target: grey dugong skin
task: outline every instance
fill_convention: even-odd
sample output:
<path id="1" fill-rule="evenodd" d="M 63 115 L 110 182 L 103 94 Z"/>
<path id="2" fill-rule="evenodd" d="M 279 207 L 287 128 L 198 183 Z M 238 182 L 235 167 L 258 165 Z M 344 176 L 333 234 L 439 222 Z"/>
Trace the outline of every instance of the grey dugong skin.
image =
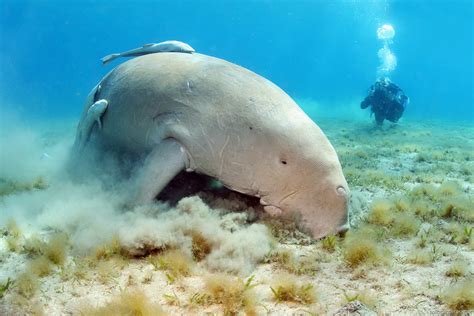
<path id="1" fill-rule="evenodd" d="M 100 82 L 101 88 L 98 98 L 107 100 L 109 105 L 102 119 L 103 129 L 94 131 L 97 149 L 112 148 L 117 151 L 149 156 L 161 161 L 153 166 L 164 169 L 169 160 L 178 159 L 179 155 L 169 155 L 165 149 L 153 156 L 157 148 L 171 148 L 170 141 L 177 143 L 184 159 L 169 176 L 170 180 L 179 168 L 211 176 L 219 180 L 228 188 L 246 194 L 258 197 L 268 213 L 296 212 L 301 214 L 302 223 L 316 239 L 348 228 L 349 191 L 336 152 L 322 131 L 285 92 L 268 80 L 244 68 L 220 59 L 200 54 L 163 53 L 143 56 L 127 61 L 113 70 Z M 159 177 L 155 173 L 149 177 Z"/>

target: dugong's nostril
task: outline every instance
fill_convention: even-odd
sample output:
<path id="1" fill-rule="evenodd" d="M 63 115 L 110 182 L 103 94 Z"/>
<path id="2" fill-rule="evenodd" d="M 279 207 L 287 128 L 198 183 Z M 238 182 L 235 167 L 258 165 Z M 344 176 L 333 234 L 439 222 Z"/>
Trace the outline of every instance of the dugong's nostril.
<path id="1" fill-rule="evenodd" d="M 347 196 L 347 192 L 345 188 L 342 186 L 338 186 L 336 190 L 337 194 L 343 196 Z"/>

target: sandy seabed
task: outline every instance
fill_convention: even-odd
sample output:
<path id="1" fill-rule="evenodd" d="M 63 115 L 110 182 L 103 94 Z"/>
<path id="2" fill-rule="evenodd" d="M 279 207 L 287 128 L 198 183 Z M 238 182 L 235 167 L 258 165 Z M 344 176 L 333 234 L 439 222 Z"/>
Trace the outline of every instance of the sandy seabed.
<path id="1" fill-rule="evenodd" d="M 326 314 L 438 314 L 474 310 L 474 243 L 472 233 L 474 218 L 474 128 L 467 123 L 423 122 L 404 120 L 397 124 L 386 124 L 380 129 L 367 120 L 325 119 L 318 122 L 338 152 L 351 190 L 351 231 L 344 236 L 332 236 L 316 242 L 301 232 L 291 218 L 275 219 L 262 214 L 259 207 L 240 200 L 238 194 L 216 197 L 205 192 L 198 197 L 187 198 L 174 207 L 162 204 L 131 210 L 119 210 L 120 200 L 95 186 L 86 187 L 58 181 L 58 163 L 66 154 L 73 130 L 64 133 L 57 130 L 23 131 L 2 141 L 2 148 L 8 148 L 1 161 L 0 214 L 0 315 L 84 315 L 231 314 L 313 315 Z M 22 162 L 14 158 L 19 154 L 27 158 Z"/>

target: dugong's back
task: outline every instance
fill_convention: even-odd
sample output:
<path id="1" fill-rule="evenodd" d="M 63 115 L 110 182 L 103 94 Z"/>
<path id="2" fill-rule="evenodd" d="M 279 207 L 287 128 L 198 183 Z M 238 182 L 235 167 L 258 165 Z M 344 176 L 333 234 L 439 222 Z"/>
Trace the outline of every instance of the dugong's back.
<path id="1" fill-rule="evenodd" d="M 135 177 L 137 185 L 137 201 L 150 201 L 182 170 L 194 171 L 217 179 L 225 186 L 233 190 L 258 197 L 265 210 L 273 214 L 292 212 L 301 213 L 303 225 L 317 238 L 345 229 L 347 222 L 348 188 L 336 152 L 322 131 L 285 92 L 269 81 L 243 68 L 220 59 L 198 54 L 168 53 L 157 53 L 136 58 L 126 62 L 110 72 L 90 95 L 87 102 L 104 99 L 109 103 L 102 119 L 102 129 L 95 128 L 93 132 L 94 142 L 100 153 L 106 148 L 141 158 Z"/>
<path id="2" fill-rule="evenodd" d="M 240 131 L 243 125 L 256 125 L 263 129 L 268 122 L 268 117 L 272 115 L 272 129 L 277 121 L 284 121 L 294 113 L 301 115 L 301 110 L 286 93 L 269 81 L 246 69 L 223 60 L 199 54 L 162 53 L 143 56 L 130 60 L 114 69 L 101 83 L 101 90 L 98 98 L 108 100 L 109 106 L 103 118 L 103 128 L 99 136 L 109 144 L 127 147 L 123 149 L 138 151 L 153 147 L 163 136 L 159 134 L 159 126 L 173 120 L 181 122 L 183 126 L 194 128 L 190 133 L 200 133 L 205 134 L 220 129 Z"/>

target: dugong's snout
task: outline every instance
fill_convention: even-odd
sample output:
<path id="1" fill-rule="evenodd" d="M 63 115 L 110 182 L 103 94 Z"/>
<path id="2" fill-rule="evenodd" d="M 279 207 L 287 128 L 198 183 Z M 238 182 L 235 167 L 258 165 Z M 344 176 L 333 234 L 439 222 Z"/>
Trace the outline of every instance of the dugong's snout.
<path id="1" fill-rule="evenodd" d="M 321 200 L 321 204 L 316 206 L 307 216 L 311 217 L 311 220 L 317 222 L 308 228 L 312 231 L 314 238 L 323 237 L 330 234 L 344 233 L 350 228 L 349 219 L 349 210 L 350 192 L 346 183 L 337 186 L 337 187 L 331 191 L 321 196 L 325 197 Z"/>
<path id="2" fill-rule="evenodd" d="M 286 205 L 286 208 L 295 210 L 301 214 L 301 223 L 304 229 L 308 231 L 314 238 L 321 238 L 328 235 L 344 233 L 350 228 L 349 219 L 349 208 L 350 192 L 346 184 L 342 184 L 335 186 L 330 186 L 322 191 L 312 192 L 307 192 L 299 197 L 299 201 L 295 199 L 293 205 Z"/>
<path id="3" fill-rule="evenodd" d="M 268 196 L 260 199 L 260 203 L 264 206 L 265 211 L 270 214 L 276 216 L 289 212 L 293 212 L 299 214 L 300 220 L 300 224 L 304 230 L 311 234 L 316 239 L 324 237 L 333 234 L 342 234 L 349 230 L 350 226 L 349 221 L 349 208 L 350 192 L 346 183 L 345 185 L 331 186 L 321 191 L 319 187 L 316 193 L 312 190 L 305 190 L 292 195 L 273 204 L 272 199 Z"/>

